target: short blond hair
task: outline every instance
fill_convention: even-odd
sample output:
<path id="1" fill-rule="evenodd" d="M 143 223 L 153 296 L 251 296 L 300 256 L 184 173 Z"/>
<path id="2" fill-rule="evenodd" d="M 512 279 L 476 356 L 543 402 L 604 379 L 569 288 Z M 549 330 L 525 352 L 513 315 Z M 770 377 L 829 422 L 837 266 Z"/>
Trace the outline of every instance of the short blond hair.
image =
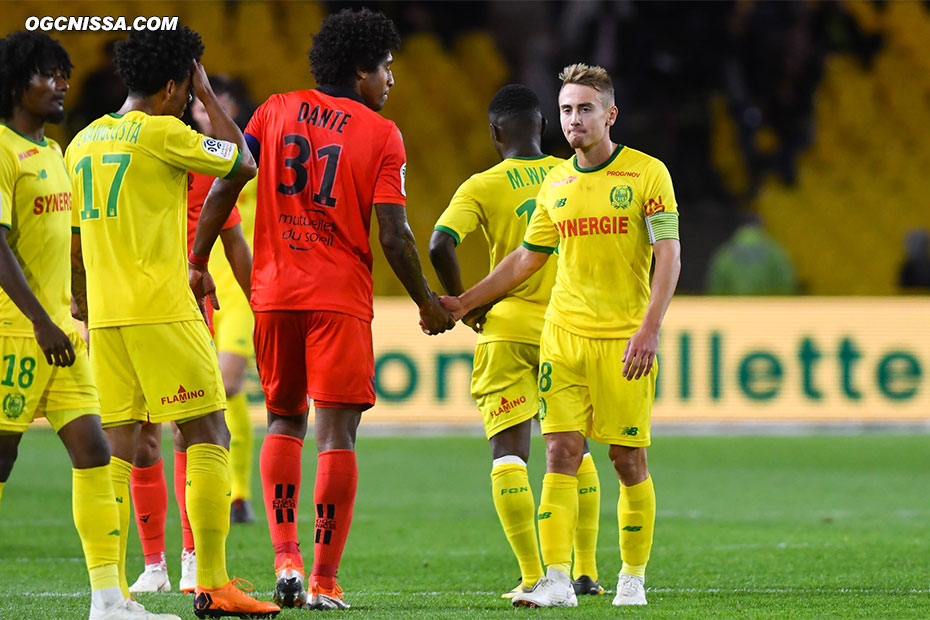
<path id="1" fill-rule="evenodd" d="M 572 83 L 591 87 L 597 91 L 602 102 L 608 108 L 615 106 L 615 95 L 612 81 L 605 68 L 598 66 L 592 66 L 582 63 L 577 63 L 565 66 L 558 76 L 562 83 L 562 87 Z"/>

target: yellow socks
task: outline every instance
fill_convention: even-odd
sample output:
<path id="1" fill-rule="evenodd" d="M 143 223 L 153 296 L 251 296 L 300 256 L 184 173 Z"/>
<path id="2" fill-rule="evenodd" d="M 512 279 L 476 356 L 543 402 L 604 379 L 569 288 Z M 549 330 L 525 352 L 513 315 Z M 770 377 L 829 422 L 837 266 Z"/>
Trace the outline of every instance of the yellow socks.
<path id="1" fill-rule="evenodd" d="M 574 563 L 572 569 L 572 576 L 575 580 L 584 574 L 597 582 L 598 574 L 596 563 L 596 551 L 599 525 L 600 507 L 600 493 L 598 473 L 591 454 L 586 452 L 577 473 L 578 487 L 578 515 L 577 526 L 574 536 Z"/>
<path id="2" fill-rule="evenodd" d="M 230 526 L 229 517 L 230 507 L 229 452 L 221 446 L 210 444 L 193 444 L 187 450 L 186 508 L 193 532 L 197 558 L 197 585 L 203 588 L 218 588 L 230 581 L 226 571 L 225 545 Z"/>
<path id="3" fill-rule="evenodd" d="M 250 420 L 246 396 L 243 391 L 227 399 L 227 406 L 225 417 L 231 436 L 229 454 L 231 477 L 231 498 L 236 499 L 251 499 L 250 476 L 252 467 L 253 449 L 253 428 Z"/>
<path id="4" fill-rule="evenodd" d="M 74 522 L 82 542 L 87 567 L 89 572 L 92 591 L 120 587 L 119 566 L 120 558 L 122 530 L 120 526 L 120 512 L 115 501 L 109 465 L 85 469 L 73 469 L 73 481 L 72 498 Z"/>
<path id="5" fill-rule="evenodd" d="M 620 532 L 620 543 L 621 557 L 623 561 L 621 573 L 644 578 L 646 565 L 649 559 L 652 545 L 656 510 L 656 501 L 652 478 L 650 477 L 641 483 L 628 487 L 621 485 L 620 497 L 618 503 L 618 517 Z"/>
<path id="6" fill-rule="evenodd" d="M 534 516 L 535 504 L 525 462 L 517 456 L 506 456 L 494 460 L 491 475 L 494 504 L 507 538 L 520 566 L 522 582 L 525 587 L 532 587 L 543 574 L 541 564 Z"/>
<path id="7" fill-rule="evenodd" d="M 576 476 L 554 473 L 547 473 L 544 478 L 540 503 L 537 513 L 541 551 L 544 564 L 548 567 L 553 567 L 569 575 L 571 567 L 572 553 L 572 540 L 578 517 L 578 481 Z"/>
<path id="8" fill-rule="evenodd" d="M 130 480 L 132 468 L 131 464 L 117 457 L 112 457 L 109 463 L 112 485 L 119 516 L 119 584 L 124 598 L 130 597 L 126 575 L 126 558 L 128 541 L 129 525 L 131 514 Z"/>
<path id="9" fill-rule="evenodd" d="M 0 500 L 2 500 L 2 496 L 3 488 L 6 483 L 4 482 L 0 482 Z"/>

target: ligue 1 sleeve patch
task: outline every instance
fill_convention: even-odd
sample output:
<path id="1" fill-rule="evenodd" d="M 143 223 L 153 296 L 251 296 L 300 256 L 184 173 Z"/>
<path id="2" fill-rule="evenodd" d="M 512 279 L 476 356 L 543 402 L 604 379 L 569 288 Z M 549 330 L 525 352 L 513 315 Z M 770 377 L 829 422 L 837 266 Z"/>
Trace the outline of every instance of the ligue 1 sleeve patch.
<path id="1" fill-rule="evenodd" d="M 235 154 L 235 145 L 230 142 L 209 137 L 204 137 L 202 141 L 202 148 L 209 155 L 223 159 L 231 162 Z"/>
<path id="2" fill-rule="evenodd" d="M 406 177 L 406 162 L 400 167 L 400 189 L 402 196 L 406 197 L 405 185 Z"/>

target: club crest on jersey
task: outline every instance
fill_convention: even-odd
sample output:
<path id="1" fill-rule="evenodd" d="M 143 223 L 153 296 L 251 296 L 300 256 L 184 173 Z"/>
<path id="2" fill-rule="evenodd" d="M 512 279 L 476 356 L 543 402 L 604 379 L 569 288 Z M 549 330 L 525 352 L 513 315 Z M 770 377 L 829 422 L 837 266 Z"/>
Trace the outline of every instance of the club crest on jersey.
<path id="1" fill-rule="evenodd" d="M 204 137 L 202 141 L 202 147 L 204 151 L 210 155 L 221 158 L 228 161 L 232 161 L 235 151 L 235 146 L 230 142 L 209 137 Z"/>
<path id="2" fill-rule="evenodd" d="M 622 185 L 616 186 L 610 191 L 610 199 L 612 206 L 616 209 L 625 209 L 630 205 L 633 199 L 633 191 L 631 187 L 627 185 Z"/>
<path id="3" fill-rule="evenodd" d="M 15 420 L 21 416 L 25 409 L 25 397 L 21 394 L 8 394 L 4 397 L 2 405 L 4 414 L 6 415 L 8 419 Z"/>

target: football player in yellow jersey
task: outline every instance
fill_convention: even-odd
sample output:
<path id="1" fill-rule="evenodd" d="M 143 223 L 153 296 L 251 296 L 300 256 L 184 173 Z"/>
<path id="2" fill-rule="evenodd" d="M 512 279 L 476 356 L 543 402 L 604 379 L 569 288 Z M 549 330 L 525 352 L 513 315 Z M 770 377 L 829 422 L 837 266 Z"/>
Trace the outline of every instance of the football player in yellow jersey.
<path id="1" fill-rule="evenodd" d="M 482 414 L 493 457 L 491 476 L 493 501 L 505 533 L 521 568 L 521 584 L 502 596 L 509 598 L 529 590 L 543 576 L 535 524 L 535 502 L 527 473 L 532 419 L 538 410 L 536 378 L 539 366 L 539 343 L 545 312 L 557 271 L 554 259 L 490 306 L 481 306 L 463 319 L 479 334 L 471 390 Z M 473 176 L 460 186 L 437 223 L 430 244 L 430 258 L 448 295 L 462 294 L 463 289 L 455 248 L 467 234 L 480 227 L 489 244 L 490 270 L 521 244 L 536 205 L 536 196 L 550 169 L 565 161 L 542 153 L 540 143 L 546 127 L 536 94 L 523 85 L 511 84 L 500 89 L 489 105 L 491 139 L 503 162 Z M 600 501 L 597 470 L 587 449 L 579 472 L 579 518 L 574 547 L 575 593 L 601 594 L 595 561 Z"/>
<path id="2" fill-rule="evenodd" d="M 43 33 L 14 32 L 0 41 L 0 264 L 0 353 L 4 364 L 0 369 L 0 494 L 10 474 L 22 435 L 35 416 L 45 416 L 68 450 L 72 462 L 74 521 L 82 542 L 92 590 L 90 620 L 172 620 L 178 616 L 151 614 L 121 593 L 118 573 L 120 522 L 109 470 L 110 453 L 101 425 L 99 401 L 83 337 L 75 330 L 70 311 L 70 254 L 71 185 L 58 144 L 44 137 L 45 123 L 59 123 L 64 117 L 63 104 L 72 65 L 67 53 L 59 43 Z"/>
<path id="3" fill-rule="evenodd" d="M 651 548 L 655 514 L 655 496 L 646 458 L 657 370 L 655 359 L 661 322 L 676 287 L 680 268 L 677 207 L 669 174 L 660 160 L 610 141 L 609 130 L 617 118 L 612 82 L 604 69 L 576 63 L 562 70 L 559 100 L 561 127 L 576 156 L 551 170 L 542 188 L 522 246 L 506 257 L 487 278 L 457 298 L 443 298 L 443 303 L 459 318 L 524 281 L 545 264 L 549 254 L 559 247 L 558 271 L 541 338 L 539 387 L 541 424 L 547 446 L 547 468 L 538 513 L 541 550 L 548 573 L 531 592 L 514 596 L 513 604 L 537 607 L 578 605 L 568 574 L 571 561 L 571 539 L 578 512 L 576 472 L 582 458 L 585 436 L 610 445 L 609 453 L 621 484 L 618 514 L 622 565 L 614 605 L 645 605 L 644 575 Z M 655 269 L 650 283 L 649 268 L 655 255 Z"/>
<path id="4" fill-rule="evenodd" d="M 75 201 L 73 225 L 80 224 L 80 242 L 87 273 L 87 303 L 92 367 L 99 380 L 102 420 L 112 452 L 111 469 L 116 496 L 123 499 L 120 520 L 128 531 L 129 481 L 141 422 L 177 422 L 187 446 L 186 506 L 198 555 L 194 610 L 197 617 L 273 617 L 280 609 L 246 595 L 226 573 L 225 543 L 229 528 L 228 430 L 224 421 L 225 396 L 216 355 L 208 330 L 186 281 L 185 245 L 187 171 L 244 181 L 254 176 L 257 168 L 239 129 L 218 102 L 199 60 L 204 48 L 199 35 L 186 27 L 171 31 L 136 31 L 116 47 L 117 71 L 130 93 L 120 111 L 96 120 L 76 135 L 65 154 Z M 189 128 L 179 120 L 194 91 L 205 104 L 218 137 L 212 139 Z M 125 576 L 126 536 L 121 537 L 120 585 L 128 592 Z"/>

